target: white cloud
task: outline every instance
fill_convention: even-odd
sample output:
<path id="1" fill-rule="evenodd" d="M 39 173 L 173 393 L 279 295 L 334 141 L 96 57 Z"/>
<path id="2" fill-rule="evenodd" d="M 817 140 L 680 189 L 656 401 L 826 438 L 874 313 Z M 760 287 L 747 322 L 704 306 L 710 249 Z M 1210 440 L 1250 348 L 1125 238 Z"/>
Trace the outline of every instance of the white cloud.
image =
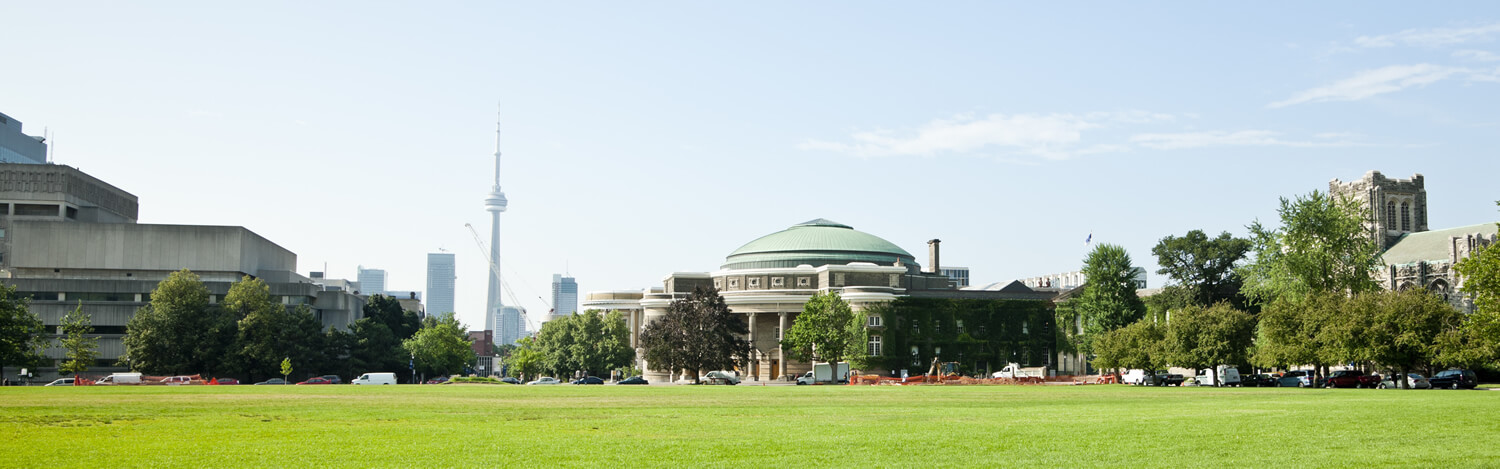
<path id="1" fill-rule="evenodd" d="M 969 153 L 994 148 L 1010 152 L 1052 159 L 1064 159 L 1077 154 L 1097 153 L 1116 150 L 1118 146 L 1097 145 L 1081 148 L 1085 131 L 1115 124 L 1136 124 L 1172 120 L 1172 115 L 1134 111 L 1130 112 L 1101 112 L 1082 114 L 994 114 L 979 118 L 969 115 L 934 120 L 907 134 L 886 130 L 856 132 L 850 135 L 851 142 L 837 142 L 809 140 L 798 145 L 798 149 L 830 151 L 868 157 L 891 156 L 932 156 L 948 153 Z"/>
<path id="2" fill-rule="evenodd" d="M 1500 56 L 1492 52 L 1481 50 L 1459 50 L 1452 53 L 1453 57 L 1472 61 L 1485 62 L 1500 61 Z"/>
<path id="3" fill-rule="evenodd" d="M 1426 64 L 1396 65 L 1358 72 L 1355 76 L 1324 86 L 1308 90 L 1286 100 L 1270 103 L 1267 107 L 1276 108 L 1311 102 L 1338 101 L 1354 101 L 1415 86 L 1424 86 L 1467 71 L 1467 69 Z"/>
<path id="4" fill-rule="evenodd" d="M 1397 45 L 1439 46 L 1489 40 L 1494 35 L 1500 34 L 1500 22 L 1472 27 L 1450 28 L 1410 29 L 1393 34 L 1376 36 L 1362 36 L 1355 39 L 1356 44 L 1363 47 L 1391 47 Z"/>
<path id="5" fill-rule="evenodd" d="M 1359 146 L 1363 144 L 1346 141 L 1331 141 L 1315 142 L 1284 140 L 1280 138 L 1278 132 L 1262 130 L 1244 130 L 1240 131 L 1219 131 L 1139 134 L 1131 137 L 1130 142 L 1148 148 L 1168 150 L 1221 146 L 1278 146 L 1301 147 L 1330 147 Z M 1317 137 L 1326 139 L 1343 138 L 1349 134 L 1318 134 Z"/>

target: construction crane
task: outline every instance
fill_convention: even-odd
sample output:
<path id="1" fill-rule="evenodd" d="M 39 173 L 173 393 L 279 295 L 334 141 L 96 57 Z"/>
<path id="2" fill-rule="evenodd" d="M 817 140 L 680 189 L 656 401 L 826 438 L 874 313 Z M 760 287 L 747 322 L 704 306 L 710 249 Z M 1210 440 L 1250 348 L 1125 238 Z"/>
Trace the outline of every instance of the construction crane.
<path id="1" fill-rule="evenodd" d="M 501 273 L 499 266 L 493 261 L 489 250 L 485 245 L 475 229 L 468 223 L 463 224 L 472 235 L 477 247 L 494 275 L 501 280 L 501 289 L 505 295 L 509 298 L 512 303 L 522 310 L 522 317 L 526 321 L 528 329 L 534 332 L 540 329 L 520 305 L 519 301 L 515 296 L 513 292 L 505 278 Z M 548 308 L 553 308 L 550 304 L 538 297 Z M 484 314 L 493 314 L 489 310 Z"/>

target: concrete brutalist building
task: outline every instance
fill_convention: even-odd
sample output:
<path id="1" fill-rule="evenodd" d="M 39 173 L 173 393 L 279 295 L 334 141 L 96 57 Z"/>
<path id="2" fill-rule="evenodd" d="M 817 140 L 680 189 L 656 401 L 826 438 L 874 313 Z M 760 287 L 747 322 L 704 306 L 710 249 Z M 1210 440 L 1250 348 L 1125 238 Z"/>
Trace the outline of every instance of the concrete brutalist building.
<path id="1" fill-rule="evenodd" d="M 138 201 L 136 196 L 68 166 L 49 164 L 0 164 L 0 280 L 31 300 L 31 308 L 53 332 L 63 316 L 79 305 L 90 315 L 100 340 L 96 372 L 122 371 L 113 365 L 124 352 L 123 341 L 127 322 L 137 309 L 149 303 L 151 291 L 172 272 L 188 268 L 201 277 L 216 302 L 226 294 L 231 283 L 249 274 L 266 282 L 272 295 L 290 308 L 308 304 L 325 327 L 346 328 L 360 316 L 365 299 L 348 290 L 328 288 L 296 273 L 296 255 L 243 227 L 229 226 L 137 224 Z M 54 346 L 45 351 L 48 358 L 62 359 L 62 350 Z M 7 368 L 4 375 L 13 378 L 18 369 Z M 49 374 L 54 367 L 39 370 Z"/>

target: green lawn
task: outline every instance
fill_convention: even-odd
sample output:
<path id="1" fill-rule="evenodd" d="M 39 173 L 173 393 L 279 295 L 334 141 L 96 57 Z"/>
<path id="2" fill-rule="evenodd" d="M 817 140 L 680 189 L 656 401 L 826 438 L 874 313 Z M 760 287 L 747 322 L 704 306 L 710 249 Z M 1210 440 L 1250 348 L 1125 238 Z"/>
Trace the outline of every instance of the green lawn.
<path id="1" fill-rule="evenodd" d="M 0 467 L 107 466 L 308 466 L 318 463 L 346 466 L 725 466 L 729 465 L 914 467 L 919 466 L 1212 466 L 1247 463 L 1280 466 L 1492 466 L 1500 458 L 1500 391 L 1443 391 L 1168 388 L 1113 386 L 718 387 L 702 386 L 545 386 L 320 386 L 0 388 Z"/>

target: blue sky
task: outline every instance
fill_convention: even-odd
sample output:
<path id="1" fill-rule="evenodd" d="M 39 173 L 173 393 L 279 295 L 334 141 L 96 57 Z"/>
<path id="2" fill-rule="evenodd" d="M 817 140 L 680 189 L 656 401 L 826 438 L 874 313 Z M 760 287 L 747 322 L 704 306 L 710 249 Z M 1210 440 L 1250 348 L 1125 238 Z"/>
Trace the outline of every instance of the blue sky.
<path id="1" fill-rule="evenodd" d="M 391 289 L 425 288 L 425 254 L 443 248 L 458 254 L 460 318 L 482 325 L 485 263 L 463 223 L 488 230 L 482 200 L 489 189 L 497 105 L 504 124 L 504 270 L 521 303 L 540 319 L 552 274 L 570 270 L 584 291 L 646 288 L 673 271 L 711 271 L 744 242 L 810 218 L 829 218 L 886 238 L 925 260 L 925 240 L 944 239 L 944 263 L 970 267 L 976 284 L 1078 269 L 1088 237 L 1125 246 L 1140 265 L 1156 269 L 1150 249 L 1159 238 L 1196 229 L 1242 235 L 1252 219 L 1274 221 L 1277 198 L 1301 194 L 1378 169 L 1391 178 L 1425 174 L 1433 229 L 1499 220 L 1494 182 L 1500 103 L 1500 6 L 1487 2 L 1420 4 L 1357 2 L 1220 7 L 1186 3 L 1089 3 L 1060 8 L 1036 2 L 916 4 L 858 2 L 732 4 L 497 2 L 266 2 L 226 6 L 187 2 L 0 2 L 0 111 L 24 122 L 29 134 L 53 133 L 56 162 L 74 166 L 140 196 L 144 223 L 242 225 L 299 254 L 299 269 L 353 279 L 356 264 L 389 270 Z"/>

